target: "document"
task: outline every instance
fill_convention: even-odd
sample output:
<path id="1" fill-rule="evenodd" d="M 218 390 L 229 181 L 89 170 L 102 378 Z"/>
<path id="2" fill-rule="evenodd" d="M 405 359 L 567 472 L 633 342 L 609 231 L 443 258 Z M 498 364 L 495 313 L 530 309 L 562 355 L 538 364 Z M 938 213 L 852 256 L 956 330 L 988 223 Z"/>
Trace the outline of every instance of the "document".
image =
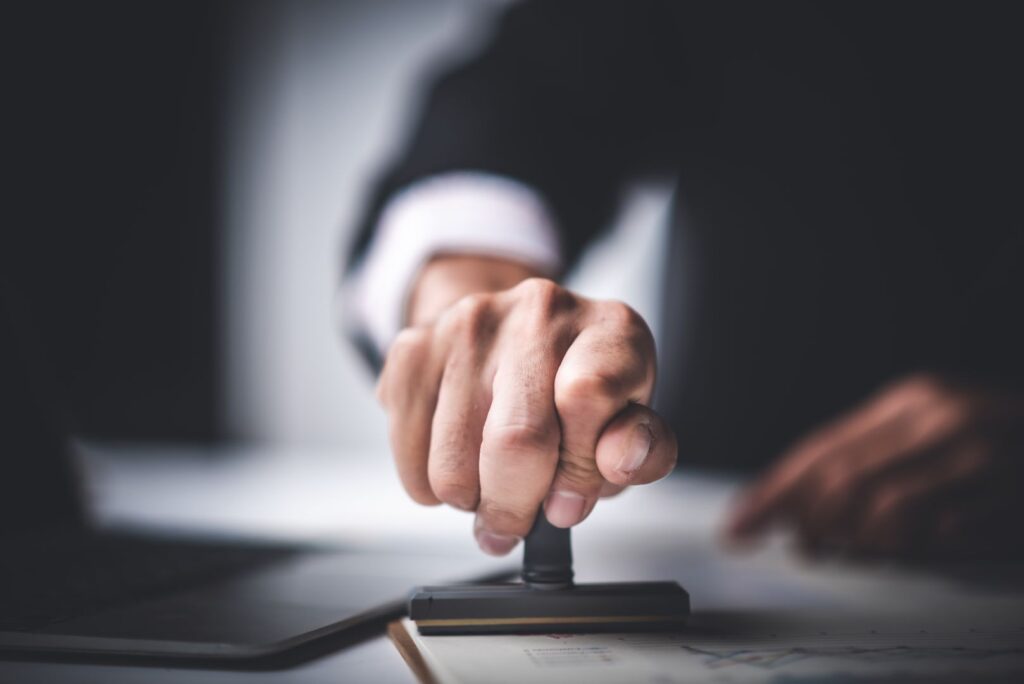
<path id="1" fill-rule="evenodd" d="M 695 626 L 683 632 L 645 634 L 421 636 L 409 619 L 393 626 L 392 638 L 399 642 L 398 629 L 405 632 L 416 653 L 402 653 L 407 659 L 420 657 L 419 667 L 413 666 L 422 681 L 437 684 L 472 684 L 483 682 L 498 684 L 585 682 L 589 684 L 635 683 L 668 684 L 699 681 L 729 683 L 762 682 L 795 684 L 801 682 L 860 682 L 880 679 L 907 682 L 987 682 L 1024 681 L 1024 619 L 992 623 L 936 625 L 890 624 L 872 625 L 869 620 L 815 620 L 812 616 L 781 619 L 777 624 L 761 616 L 731 615 L 695 616 Z"/>
<path id="2" fill-rule="evenodd" d="M 623 683 L 671 684 L 679 682 L 802 684 L 860 684 L 882 680 L 904 684 L 1024 682 L 1024 566 L 1018 563 L 923 569 L 894 563 L 860 563 L 821 559 L 809 562 L 788 551 L 787 539 L 778 539 L 754 553 L 738 554 L 721 548 L 713 531 L 731 492 L 695 475 L 671 480 L 603 502 L 576 534 L 575 554 L 579 581 L 677 580 L 690 592 L 693 613 L 683 632 L 647 634 L 420 636 L 412 622 L 393 623 L 389 633 L 422 681 L 443 684 L 584 682 L 588 684 Z"/>

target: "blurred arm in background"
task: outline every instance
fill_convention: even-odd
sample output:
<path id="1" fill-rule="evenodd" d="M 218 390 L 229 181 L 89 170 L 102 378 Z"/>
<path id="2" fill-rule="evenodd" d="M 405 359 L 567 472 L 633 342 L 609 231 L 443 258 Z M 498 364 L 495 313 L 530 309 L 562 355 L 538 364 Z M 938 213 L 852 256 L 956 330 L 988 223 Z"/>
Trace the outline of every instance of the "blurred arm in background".
<path id="1" fill-rule="evenodd" d="M 366 301 L 382 295 L 365 284 L 376 259 L 389 261 L 392 279 L 408 288 L 414 274 L 392 248 L 399 242 L 415 242 L 420 261 L 412 265 L 413 272 L 434 252 L 455 251 L 507 256 L 530 265 L 545 275 L 557 275 L 575 260 L 587 242 L 607 223 L 617 205 L 620 187 L 634 175 L 673 163 L 680 119 L 677 74 L 671 74 L 663 52 L 671 36 L 658 37 L 661 3 L 591 3 L 563 0 L 550 3 L 522 3 L 510 9 L 479 56 L 444 73 L 428 92 L 415 130 L 402 155 L 378 183 L 362 221 L 349 260 L 348 281 L 358 293 L 359 319 L 352 321 L 355 335 L 371 337 L 370 354 L 379 364 L 388 342 L 365 315 Z"/>

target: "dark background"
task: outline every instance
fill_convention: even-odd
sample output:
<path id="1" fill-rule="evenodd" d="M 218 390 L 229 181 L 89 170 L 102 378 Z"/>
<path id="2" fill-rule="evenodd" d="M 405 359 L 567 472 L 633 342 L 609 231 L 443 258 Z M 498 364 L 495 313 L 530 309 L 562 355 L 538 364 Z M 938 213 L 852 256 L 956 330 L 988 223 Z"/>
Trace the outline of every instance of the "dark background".
<path id="1" fill-rule="evenodd" d="M 19 342 L 40 362 L 32 372 L 43 393 L 56 400 L 71 429 L 93 438 L 206 440 L 219 436 L 221 406 L 218 275 L 221 226 L 220 176 L 225 66 L 233 4 L 222 2 L 25 3 L 5 13 L 5 119 L 8 211 L 3 223 L 5 288 L 16 293 Z"/>
<path id="2" fill-rule="evenodd" d="M 372 378 L 339 333 L 338 282 L 343 253 L 371 181 L 404 137 L 424 81 L 439 61 L 475 48 L 502 0 L 303 0 L 80 2 L 63 1 L 5 6 L 2 30 L 5 188 L 0 253 L 5 290 L 13 288 L 20 307 L 17 345 L 39 360 L 31 375 L 58 404 L 68 428 L 92 439 L 141 441 L 230 439 L 380 453 L 386 449 L 384 421 L 372 397 Z"/>
<path id="3" fill-rule="evenodd" d="M 424 29 L 414 2 L 321 2 L 237 3 L 221 2 L 123 2 L 26 4 L 7 11 L 5 19 L 5 164 L 8 169 L 7 210 L 3 230 L 4 278 L 24 293 L 18 342 L 40 360 L 33 372 L 36 382 L 50 388 L 80 433 L 97 438 L 206 440 L 224 435 L 227 406 L 224 367 L 231 362 L 224 323 L 234 312 L 223 305 L 224 262 L 240 250 L 225 248 L 225 213 L 233 195 L 225 191 L 226 166 L 233 166 L 224 142 L 234 127 L 229 94 L 238 85 L 231 64 L 239 30 L 252 30 L 253 16 L 258 15 L 254 54 L 267 60 L 254 79 L 270 81 L 282 63 L 269 36 L 284 25 L 294 44 L 314 46 L 324 56 L 280 77 L 282 98 L 297 110 L 310 113 L 297 73 L 341 74 L 355 64 L 360 71 L 358 91 L 334 90 L 347 109 L 357 110 L 375 82 L 392 78 L 382 57 Z M 296 414 L 342 416 L 368 389 L 368 384 L 346 387 L 345 402 L 324 408 L 295 401 L 311 393 L 301 383 L 283 388 L 268 382 L 261 391 L 287 397 Z M 374 117 L 333 122 L 351 138 L 364 137 Z M 929 147 L 940 163 L 962 152 L 947 145 Z M 268 220 L 268 232 L 292 234 L 296 225 Z M 290 160 L 298 168 L 316 168 L 311 155 Z M 345 221 L 340 210 L 329 230 L 341 235 Z M 284 116 L 268 130 L 301 126 Z M 308 312 L 319 321 L 331 318 L 327 307 Z M 324 148 L 323 156 L 344 157 L 350 150 Z M 319 196 L 333 197 L 334 187 L 311 188 Z M 336 269 L 335 253 L 323 256 L 324 267 Z M 976 215 L 959 216 L 968 233 Z M 320 357 L 309 360 L 309 367 L 327 368 Z M 294 347 L 275 351 L 296 357 Z M 44 359 L 61 360 L 49 370 Z M 270 253 L 283 263 L 288 254 Z"/>

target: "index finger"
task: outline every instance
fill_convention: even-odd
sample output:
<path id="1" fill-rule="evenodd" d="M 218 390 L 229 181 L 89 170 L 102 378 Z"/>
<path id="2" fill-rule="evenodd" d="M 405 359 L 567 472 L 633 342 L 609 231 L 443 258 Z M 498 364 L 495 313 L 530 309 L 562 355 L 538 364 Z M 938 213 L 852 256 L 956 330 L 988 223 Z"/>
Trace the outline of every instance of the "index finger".
<path id="1" fill-rule="evenodd" d="M 904 394 L 887 392 L 848 415 L 844 416 L 796 445 L 780 462 L 747 491 L 728 524 L 728 533 L 735 541 L 756 534 L 780 515 L 797 505 L 806 492 L 820 467 L 847 452 L 852 456 L 867 451 L 884 452 L 891 440 L 887 429 L 903 420 Z M 845 463 L 841 467 L 853 467 L 856 463 Z"/>

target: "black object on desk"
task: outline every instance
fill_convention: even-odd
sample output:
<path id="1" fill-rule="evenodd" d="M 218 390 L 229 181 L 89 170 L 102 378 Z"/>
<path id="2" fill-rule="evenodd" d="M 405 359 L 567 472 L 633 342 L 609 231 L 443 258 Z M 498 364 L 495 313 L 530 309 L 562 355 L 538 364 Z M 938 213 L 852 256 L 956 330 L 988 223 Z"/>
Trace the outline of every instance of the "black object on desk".
<path id="1" fill-rule="evenodd" d="M 573 581 L 570 530 L 552 527 L 541 510 L 525 541 L 522 583 L 463 585 L 420 587 L 415 590 L 409 604 L 410 617 L 423 635 L 506 633 L 649 631 L 680 628 L 689 616 L 689 595 L 677 582 L 647 582 L 576 585 Z"/>
<path id="2" fill-rule="evenodd" d="M 462 567 L 448 554 L 283 545 L 218 539 L 194 539 L 53 530 L 0 539 L 0 659 L 117 661 L 124 660 L 215 665 L 226 667 L 287 667 L 366 637 L 403 612 L 406 592 L 412 578 L 429 574 L 439 581 L 496 578 L 502 575 L 482 566 Z"/>

